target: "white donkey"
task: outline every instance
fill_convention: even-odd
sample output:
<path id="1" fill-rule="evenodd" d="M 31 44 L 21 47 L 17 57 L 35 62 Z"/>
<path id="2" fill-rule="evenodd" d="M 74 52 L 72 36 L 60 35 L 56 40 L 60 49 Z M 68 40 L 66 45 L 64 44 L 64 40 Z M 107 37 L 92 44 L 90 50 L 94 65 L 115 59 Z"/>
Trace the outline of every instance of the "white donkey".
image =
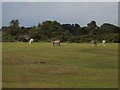
<path id="1" fill-rule="evenodd" d="M 30 45 L 33 41 L 33 39 L 30 39 L 29 43 Z"/>
<path id="2" fill-rule="evenodd" d="M 104 39 L 102 42 L 103 47 L 104 45 L 105 47 L 106 42 Z"/>

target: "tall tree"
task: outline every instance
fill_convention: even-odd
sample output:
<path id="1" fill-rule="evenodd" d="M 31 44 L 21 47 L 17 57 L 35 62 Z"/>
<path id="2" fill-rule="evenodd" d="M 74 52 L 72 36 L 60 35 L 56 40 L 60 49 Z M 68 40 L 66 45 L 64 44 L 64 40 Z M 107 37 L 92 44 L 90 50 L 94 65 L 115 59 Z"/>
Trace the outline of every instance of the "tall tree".
<path id="1" fill-rule="evenodd" d="M 11 27 L 15 29 L 19 28 L 19 20 L 18 19 L 16 20 L 11 20 L 10 24 L 10 28 Z"/>
<path id="2" fill-rule="evenodd" d="M 96 35 L 98 30 L 98 26 L 97 26 L 95 21 L 91 21 L 91 22 L 87 24 L 87 29 L 89 30 L 89 34 L 92 35 Z"/>

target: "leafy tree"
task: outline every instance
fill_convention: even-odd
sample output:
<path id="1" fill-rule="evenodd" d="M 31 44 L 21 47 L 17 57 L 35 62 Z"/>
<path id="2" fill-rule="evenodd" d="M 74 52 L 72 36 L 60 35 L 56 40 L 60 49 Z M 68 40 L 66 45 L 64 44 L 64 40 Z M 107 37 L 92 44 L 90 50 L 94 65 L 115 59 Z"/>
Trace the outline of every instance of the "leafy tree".
<path id="1" fill-rule="evenodd" d="M 10 27 L 15 29 L 19 28 L 19 20 L 12 20 L 10 23 Z"/>
<path id="2" fill-rule="evenodd" d="M 91 22 L 87 24 L 87 28 L 89 31 L 90 36 L 91 35 L 95 35 L 99 33 L 99 29 L 98 26 L 97 26 L 95 21 L 91 21 Z"/>
<path id="3" fill-rule="evenodd" d="M 76 23 L 74 24 L 60 24 L 59 22 L 55 21 L 45 21 L 34 26 L 30 27 L 23 27 L 25 26 L 20 27 L 19 24 L 19 20 L 11 20 L 10 22 L 10 26 L 3 26 L 2 29 L 2 37 L 3 41 L 26 41 L 25 36 L 29 35 L 29 38 L 33 38 L 36 41 L 50 41 L 54 39 L 59 39 L 63 41 L 64 42 L 68 41 L 71 42 L 77 42 L 75 43 L 82 42 L 90 42 L 92 40 L 97 40 L 95 41 L 100 42 L 104 39 L 108 42 L 116 42 L 116 43 L 120 42 L 119 34 L 120 32 L 120 28 L 114 25 L 107 23 L 102 24 L 104 25 L 98 26 L 97 26 L 95 21 L 91 21 L 91 22 L 87 24 L 88 25 L 84 27 L 80 27 L 80 25 Z"/>

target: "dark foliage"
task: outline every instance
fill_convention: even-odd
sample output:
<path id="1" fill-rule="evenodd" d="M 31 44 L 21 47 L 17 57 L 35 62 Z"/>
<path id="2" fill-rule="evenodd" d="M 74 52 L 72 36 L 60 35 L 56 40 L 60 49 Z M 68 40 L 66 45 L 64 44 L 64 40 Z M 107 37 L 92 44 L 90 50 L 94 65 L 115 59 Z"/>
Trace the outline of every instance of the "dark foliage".
<path id="1" fill-rule="evenodd" d="M 47 21 L 40 23 L 38 23 L 38 25 L 30 27 L 23 27 L 25 26 L 20 27 L 19 24 L 19 20 L 12 20 L 11 19 L 10 26 L 3 26 L 2 29 L 2 41 L 21 41 L 26 42 L 31 38 L 32 38 L 36 41 L 51 41 L 55 39 L 59 39 L 64 42 L 68 41 L 69 42 L 77 42 L 75 43 L 84 42 L 90 42 L 92 40 L 97 40 L 95 41 L 100 42 L 104 39 L 108 42 L 112 42 L 119 43 L 120 41 L 120 28 L 114 25 L 107 23 L 102 24 L 104 25 L 98 26 L 97 26 L 95 21 L 90 21 L 92 22 L 88 23 L 86 27 L 82 27 L 78 24 L 60 24 L 59 22 L 55 21 Z"/>

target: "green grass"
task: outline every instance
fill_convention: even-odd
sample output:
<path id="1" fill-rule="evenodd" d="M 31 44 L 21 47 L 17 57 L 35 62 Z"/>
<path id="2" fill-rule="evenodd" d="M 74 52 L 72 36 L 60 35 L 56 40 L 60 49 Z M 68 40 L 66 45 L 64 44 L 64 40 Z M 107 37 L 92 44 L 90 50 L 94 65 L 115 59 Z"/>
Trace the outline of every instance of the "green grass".
<path id="1" fill-rule="evenodd" d="M 39 43 L 34 43 L 30 45 L 28 43 L 18 42 L 5 42 L 7 43 L 3 43 L 3 72 L 3 87 L 12 88 L 117 88 L 118 86 L 118 44 L 110 43 L 112 44 L 106 44 L 106 46 L 102 46 L 100 43 L 97 47 L 95 47 L 88 43 L 73 43 L 68 45 L 67 43 L 62 43 L 61 47 L 57 46 L 52 46 L 51 43 L 47 43 L 43 42 Z M 41 62 L 46 62 L 43 64 L 39 63 Z"/>

